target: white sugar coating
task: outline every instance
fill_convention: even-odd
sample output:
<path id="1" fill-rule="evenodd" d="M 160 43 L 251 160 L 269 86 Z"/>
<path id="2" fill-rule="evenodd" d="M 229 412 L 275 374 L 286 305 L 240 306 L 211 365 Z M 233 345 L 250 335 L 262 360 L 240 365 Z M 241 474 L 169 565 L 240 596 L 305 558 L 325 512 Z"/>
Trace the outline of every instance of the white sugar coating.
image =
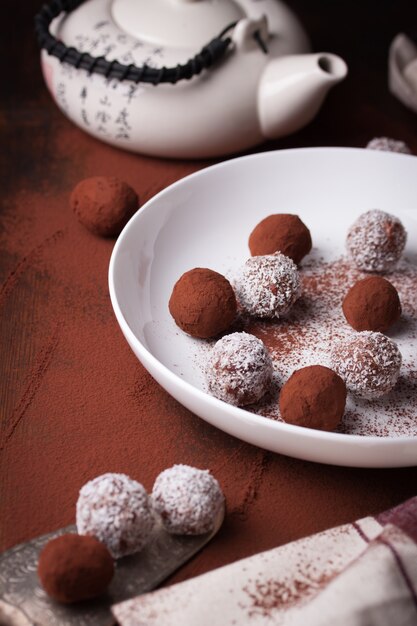
<path id="1" fill-rule="evenodd" d="M 272 360 L 268 351 L 263 342 L 255 336 L 245 332 L 236 332 L 225 336 L 216 343 L 212 350 L 207 363 L 206 372 L 206 379 L 209 393 L 227 403 L 239 406 L 246 406 L 258 401 L 266 394 L 271 385 L 273 370 Z"/>
<path id="2" fill-rule="evenodd" d="M 244 312 L 251 316 L 262 318 L 278 318 L 288 313 L 294 303 L 301 296 L 301 285 L 300 276 L 296 265 L 290 258 L 278 252 L 272 255 L 256 256 L 248 259 L 238 273 L 235 282 L 235 290 L 238 301 Z"/>
<path id="3" fill-rule="evenodd" d="M 331 352 L 331 366 L 343 379 L 349 391 L 365 399 L 373 399 L 381 397 L 390 391 L 395 385 L 399 377 L 402 360 L 402 356 L 398 347 L 393 341 L 383 334 L 378 332 L 364 331 L 355 334 L 351 337 L 335 344 Z"/>
<path id="4" fill-rule="evenodd" d="M 359 269 L 370 272 L 386 272 L 393 269 L 402 255 L 406 242 L 407 234 L 400 220 L 395 216 L 377 209 L 373 209 L 364 213 L 353 223 L 348 232 L 346 244 L 349 255 Z"/>
<path id="5" fill-rule="evenodd" d="M 411 154 L 411 150 L 405 142 L 387 137 L 374 137 L 366 146 L 366 148 L 371 150 L 384 151 L 407 154 Z"/>
<path id="6" fill-rule="evenodd" d="M 140 551 L 149 539 L 154 523 L 154 519 L 148 495 L 142 485 L 124 474 L 108 473 L 97 477 L 87 483 L 81 488 L 76 508 L 76 523 L 78 533 L 82 535 L 92 535 L 107 546 L 113 558 L 118 558 Z"/>
<path id="7" fill-rule="evenodd" d="M 160 473 L 155 482 L 152 493 L 152 500 L 155 511 L 160 514 L 163 523 L 167 531 L 173 534 L 198 535 L 212 531 L 216 520 L 224 505 L 224 496 L 217 480 L 212 476 L 208 470 L 202 470 L 190 466 L 179 464 L 167 469 Z"/>

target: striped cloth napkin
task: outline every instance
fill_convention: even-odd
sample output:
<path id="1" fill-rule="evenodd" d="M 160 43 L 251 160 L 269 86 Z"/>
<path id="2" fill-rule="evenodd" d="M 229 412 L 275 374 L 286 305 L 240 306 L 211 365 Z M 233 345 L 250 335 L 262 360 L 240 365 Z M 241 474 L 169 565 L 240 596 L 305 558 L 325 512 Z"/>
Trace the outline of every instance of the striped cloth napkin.
<path id="1" fill-rule="evenodd" d="M 344 525 L 245 559 L 185 582 L 135 598 L 112 607 L 113 614 L 121 626 L 277 626 L 408 626 L 417 625 L 417 497 L 387 512 Z"/>

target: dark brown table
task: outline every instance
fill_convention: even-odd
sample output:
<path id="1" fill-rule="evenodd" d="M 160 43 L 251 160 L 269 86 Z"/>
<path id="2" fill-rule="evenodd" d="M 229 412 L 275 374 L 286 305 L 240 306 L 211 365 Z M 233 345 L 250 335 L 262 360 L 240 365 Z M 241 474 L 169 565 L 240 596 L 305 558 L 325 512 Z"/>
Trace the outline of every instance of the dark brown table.
<path id="1" fill-rule="evenodd" d="M 68 206 L 68 194 L 79 179 L 99 174 L 120 176 L 136 188 L 143 202 L 171 182 L 209 163 L 159 160 L 124 153 L 88 137 L 66 120 L 51 101 L 41 78 L 37 48 L 32 33 L 32 17 L 38 7 L 38 0 L 17 3 L 6 0 L 2 6 L 1 165 L 1 193 L 2 219 L 0 255 L 2 350 L 0 379 L 1 413 L 0 436 L 0 550 L 73 521 L 77 491 L 86 480 L 106 471 L 123 471 L 150 487 L 158 472 L 177 461 L 210 468 L 222 483 L 228 502 L 228 518 L 218 538 L 174 578 L 183 579 L 255 552 L 388 507 L 416 493 L 417 468 L 390 470 L 364 470 L 323 466 L 268 453 L 227 436 L 186 411 L 152 380 L 130 351 L 115 322 L 107 292 L 107 267 L 114 241 L 97 239 L 78 225 Z M 363 146 L 371 137 L 385 135 L 406 141 L 417 155 L 417 117 L 395 100 L 387 90 L 387 52 L 390 41 L 399 32 L 417 33 L 417 5 L 407 0 L 392 2 L 290 0 L 311 36 L 314 49 L 335 52 L 345 58 L 351 70 L 348 79 L 331 93 L 319 115 L 307 128 L 289 138 L 262 146 L 261 150 L 305 146 Z"/>

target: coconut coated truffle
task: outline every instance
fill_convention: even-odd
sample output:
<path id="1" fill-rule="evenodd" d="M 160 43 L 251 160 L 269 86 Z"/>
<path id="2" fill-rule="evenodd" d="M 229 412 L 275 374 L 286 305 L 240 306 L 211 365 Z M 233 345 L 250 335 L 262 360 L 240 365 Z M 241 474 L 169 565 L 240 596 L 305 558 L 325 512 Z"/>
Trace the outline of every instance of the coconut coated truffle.
<path id="1" fill-rule="evenodd" d="M 272 255 L 256 256 L 248 259 L 238 274 L 235 283 L 236 294 L 240 305 L 245 313 L 251 316 L 262 318 L 278 318 L 288 313 L 294 303 L 301 294 L 301 285 L 300 276 L 295 263 L 289 258 L 280 253 L 276 253 Z"/>
<path id="2" fill-rule="evenodd" d="M 331 354 L 331 361 L 332 367 L 344 381 L 349 391 L 363 398 L 371 400 L 381 397 L 393 389 L 399 377 L 402 359 L 398 346 L 386 336 L 378 332 L 363 331 L 337 343 L 333 348 Z"/>
<path id="3" fill-rule="evenodd" d="M 380 151 L 387 151 L 396 153 L 411 154 L 411 150 L 405 142 L 386 137 L 376 137 L 369 141 L 365 148 Z"/>
<path id="4" fill-rule="evenodd" d="M 382 277 L 378 276 L 372 276 L 359 281 L 353 285 L 344 298 L 342 308 L 347 321 L 356 331 L 374 331 L 385 332 L 400 318 L 401 312 L 401 305 L 398 293 L 396 289 L 389 281 Z"/>
<path id="5" fill-rule="evenodd" d="M 380 210 L 374 209 L 362 214 L 353 224 L 348 231 L 346 244 L 349 255 L 359 269 L 369 272 L 387 272 L 393 269 L 402 255 L 406 242 L 407 234 L 400 220 L 395 216 Z"/>
<path id="6" fill-rule="evenodd" d="M 278 251 L 290 258 L 297 264 L 311 251 L 312 243 L 310 231 L 297 215 L 287 214 L 273 214 L 262 220 L 253 230 L 249 238 L 249 246 L 252 256 L 267 255 L 273 254 Z"/>
<path id="7" fill-rule="evenodd" d="M 105 544 L 113 557 L 118 558 L 140 551 L 148 541 L 154 524 L 154 520 L 148 496 L 143 486 L 134 480 L 123 474 L 108 473 L 97 477 L 84 485 L 80 491 L 76 509 L 76 517 L 77 531 L 82 534 L 95 536 L 98 540 Z"/>
<path id="8" fill-rule="evenodd" d="M 168 532 L 173 534 L 196 535 L 207 533 L 213 530 L 217 519 L 224 506 L 224 496 L 217 480 L 212 476 L 208 470 L 202 470 L 185 465 L 176 465 L 163 471 L 156 479 L 152 493 L 152 500 L 155 511 L 160 514 L 164 526 Z"/>
<path id="9" fill-rule="evenodd" d="M 209 392 L 214 396 L 228 403 L 239 406 L 244 406 L 255 403 L 262 398 L 269 389 L 272 381 L 273 367 L 271 358 L 267 349 L 262 341 L 253 335 L 243 332 L 237 332 L 225 336 L 216 343 L 210 355 L 206 370 L 206 378 Z"/>
<path id="10" fill-rule="evenodd" d="M 295 371 L 281 389 L 279 400 L 279 406 L 282 418 L 288 423 L 305 427 L 329 431 L 334 430 L 338 425 L 344 414 L 347 392 L 345 383 L 335 372 L 328 368 L 320 365 L 313 365 Z"/>
<path id="11" fill-rule="evenodd" d="M 49 541 L 43 549 L 40 555 L 38 565 L 38 575 L 42 585 L 48 595 L 58 602 L 69 604 L 97 597 L 104 593 L 113 577 L 114 571 L 113 559 L 106 547 L 95 538 L 90 536 L 82 536 L 75 534 L 65 534 Z"/>
<path id="12" fill-rule="evenodd" d="M 80 181 L 70 195 L 70 205 L 81 224 L 94 234 L 104 237 L 112 237 L 118 235 L 127 222 L 139 208 L 139 200 L 137 194 L 128 184 L 115 177 L 93 177 Z"/>
<path id="13" fill-rule="evenodd" d="M 228 330 L 235 320 L 237 312 L 237 304 L 235 294 L 228 280 L 222 275 L 210 269 L 202 268 L 195 268 L 183 274 L 174 286 L 169 302 L 169 310 L 177 325 L 185 332 L 194 337 L 206 339 L 215 337 Z"/>

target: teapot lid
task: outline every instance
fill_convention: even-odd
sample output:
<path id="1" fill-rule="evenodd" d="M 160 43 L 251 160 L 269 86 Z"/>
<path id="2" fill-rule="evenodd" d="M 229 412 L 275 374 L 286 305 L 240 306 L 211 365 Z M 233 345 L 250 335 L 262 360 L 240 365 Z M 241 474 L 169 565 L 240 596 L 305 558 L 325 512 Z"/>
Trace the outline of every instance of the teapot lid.
<path id="1" fill-rule="evenodd" d="M 195 49 L 204 45 L 231 23 L 246 17 L 244 10 L 233 0 L 112 0 L 111 11 L 114 20 L 121 29 L 136 38 L 151 44 L 183 48 L 191 48 Z"/>

